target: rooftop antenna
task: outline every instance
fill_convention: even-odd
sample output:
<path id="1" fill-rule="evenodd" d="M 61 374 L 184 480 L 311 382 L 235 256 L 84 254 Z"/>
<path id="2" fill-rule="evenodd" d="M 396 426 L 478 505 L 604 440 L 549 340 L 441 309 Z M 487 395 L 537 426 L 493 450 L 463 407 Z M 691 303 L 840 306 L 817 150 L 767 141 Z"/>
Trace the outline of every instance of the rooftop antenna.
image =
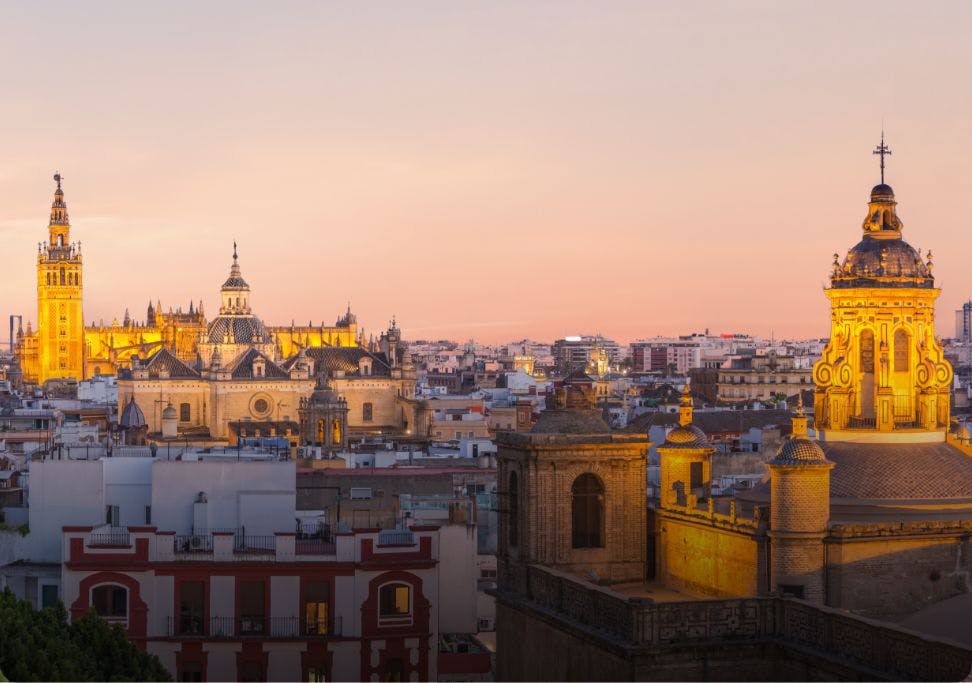
<path id="1" fill-rule="evenodd" d="M 881 184 L 885 184 L 885 156 L 888 156 L 892 154 L 891 150 L 885 143 L 885 137 L 883 121 L 882 122 L 881 141 L 879 147 L 878 145 L 872 153 L 880 156 L 880 164 Z"/>

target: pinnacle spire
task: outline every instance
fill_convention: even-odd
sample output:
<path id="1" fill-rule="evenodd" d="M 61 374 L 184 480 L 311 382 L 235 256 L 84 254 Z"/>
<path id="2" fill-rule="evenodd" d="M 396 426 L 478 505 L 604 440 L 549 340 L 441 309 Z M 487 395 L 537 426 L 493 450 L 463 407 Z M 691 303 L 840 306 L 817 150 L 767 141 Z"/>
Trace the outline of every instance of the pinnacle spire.
<path id="1" fill-rule="evenodd" d="M 885 134 L 882 124 L 881 139 L 880 143 L 871 154 L 880 155 L 880 170 L 881 184 L 885 185 L 885 156 L 890 156 L 892 153 L 891 149 L 885 144 Z"/>
<path id="2" fill-rule="evenodd" d="M 691 425 L 693 418 L 693 402 L 689 385 L 685 384 L 682 391 L 680 399 L 679 416 L 679 425 L 684 426 Z"/>

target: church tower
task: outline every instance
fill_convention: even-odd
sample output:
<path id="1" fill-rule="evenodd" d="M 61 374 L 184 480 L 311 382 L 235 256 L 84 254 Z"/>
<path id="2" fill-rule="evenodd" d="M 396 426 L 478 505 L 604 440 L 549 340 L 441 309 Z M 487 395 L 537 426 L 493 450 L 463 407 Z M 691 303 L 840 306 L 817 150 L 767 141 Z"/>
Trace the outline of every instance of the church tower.
<path id="1" fill-rule="evenodd" d="M 815 399 L 815 424 L 820 440 L 853 441 L 942 441 L 949 425 L 950 389 L 953 373 L 934 331 L 934 304 L 941 291 L 935 285 L 931 252 L 924 257 L 902 239 L 903 224 L 896 212 L 896 197 L 891 187 L 884 183 L 884 156 L 890 153 L 883 140 L 875 152 L 881 155 L 881 183 L 872 189 L 861 241 L 851 248 L 842 263 L 835 253 L 830 287 L 825 291 L 831 302 L 832 334 L 820 360 L 814 365 Z"/>
<path id="2" fill-rule="evenodd" d="M 52 205 L 49 226 L 49 240 L 38 248 L 37 268 L 38 286 L 38 384 L 53 378 L 74 378 L 80 380 L 84 378 L 84 331 L 82 311 L 82 261 L 80 243 L 70 243 L 70 224 L 61 184 L 62 176 L 57 172 L 53 177 L 57 184 Z"/>

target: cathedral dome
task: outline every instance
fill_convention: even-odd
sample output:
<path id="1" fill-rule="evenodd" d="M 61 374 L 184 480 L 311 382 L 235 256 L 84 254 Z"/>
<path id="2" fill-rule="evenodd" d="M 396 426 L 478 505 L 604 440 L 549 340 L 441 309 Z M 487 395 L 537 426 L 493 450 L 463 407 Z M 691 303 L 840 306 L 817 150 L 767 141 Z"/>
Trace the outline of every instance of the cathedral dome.
<path id="1" fill-rule="evenodd" d="M 270 340 L 270 335 L 263 323 L 257 317 L 250 315 L 243 316 L 219 315 L 211 322 L 206 333 L 206 338 L 210 344 L 223 344 L 228 337 L 233 340 L 229 343 L 244 344 L 266 342 Z"/>
<path id="2" fill-rule="evenodd" d="M 122 413 L 119 423 L 120 427 L 125 428 L 138 428 L 146 425 L 145 417 L 142 411 L 136 403 L 133 396 L 126 406 Z"/>
<path id="3" fill-rule="evenodd" d="M 676 427 L 667 434 L 663 448 L 711 448 L 704 432 L 699 428 L 691 424 Z"/>

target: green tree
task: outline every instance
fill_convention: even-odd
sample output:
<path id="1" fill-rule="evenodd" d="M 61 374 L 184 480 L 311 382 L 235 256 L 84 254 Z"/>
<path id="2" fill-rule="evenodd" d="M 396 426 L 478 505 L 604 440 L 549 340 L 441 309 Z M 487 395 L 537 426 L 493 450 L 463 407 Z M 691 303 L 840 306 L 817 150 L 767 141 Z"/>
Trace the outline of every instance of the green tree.
<path id="1" fill-rule="evenodd" d="M 110 625 L 92 611 L 77 621 L 69 624 L 67 612 L 61 604 L 37 611 L 26 601 L 20 600 L 7 588 L 0 595 L 0 671 L 11 680 L 22 681 L 170 681 L 171 677 L 156 656 L 141 651 L 130 642 L 119 625 Z"/>

